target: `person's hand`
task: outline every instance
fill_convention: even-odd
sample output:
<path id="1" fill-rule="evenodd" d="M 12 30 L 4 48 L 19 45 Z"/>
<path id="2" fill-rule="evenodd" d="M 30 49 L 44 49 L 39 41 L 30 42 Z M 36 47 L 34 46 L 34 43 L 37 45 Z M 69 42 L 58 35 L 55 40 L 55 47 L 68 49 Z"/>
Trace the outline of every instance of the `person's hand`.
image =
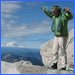
<path id="1" fill-rule="evenodd" d="M 41 8 L 42 10 L 46 10 L 48 8 L 46 6 L 42 6 Z"/>
<path id="2" fill-rule="evenodd" d="M 70 12 L 70 9 L 69 8 L 65 8 L 66 13 L 67 12 Z"/>

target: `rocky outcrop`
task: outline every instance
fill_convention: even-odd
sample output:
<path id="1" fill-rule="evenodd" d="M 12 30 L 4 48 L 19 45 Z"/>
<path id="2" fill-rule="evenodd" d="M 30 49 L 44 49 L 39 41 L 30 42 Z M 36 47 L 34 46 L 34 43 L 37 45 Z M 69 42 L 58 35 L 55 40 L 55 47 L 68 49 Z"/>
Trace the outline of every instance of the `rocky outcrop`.
<path id="1" fill-rule="evenodd" d="M 53 44 L 53 40 L 50 40 L 48 41 L 41 46 L 41 50 L 40 53 L 42 57 L 42 60 L 45 66 L 46 65 L 47 66 L 48 64 L 49 66 L 52 60 L 52 50 Z M 73 55 L 74 51 L 74 29 L 73 29 L 69 32 L 69 36 L 67 46 L 67 51 L 66 49 L 67 53 L 67 57 L 68 63 L 72 68 L 74 63 L 73 57 L 74 59 L 74 53 Z"/>
<path id="2" fill-rule="evenodd" d="M 33 64 L 29 61 L 27 61 L 21 60 L 21 61 L 13 63 L 5 62 L 6 61 L 1 61 L 1 68 L 2 66 L 1 73 L 4 74 L 27 74 L 28 72 L 28 74 L 32 73 L 33 75 L 33 73 L 37 74 L 46 73 L 47 69 L 45 66 L 41 66 L 31 65 Z"/>
<path id="3" fill-rule="evenodd" d="M 13 63 L 9 63 L 4 61 L 1 61 L 1 65 L 2 69 L 1 70 L 1 74 L 62 74 L 60 73 L 64 74 L 68 74 L 67 73 L 73 74 L 73 71 L 68 71 L 64 70 L 66 71 L 62 70 L 55 70 L 49 69 L 45 66 L 39 66 L 31 65 L 33 64 L 29 61 L 27 61 L 21 60 L 21 61 Z"/>
<path id="4" fill-rule="evenodd" d="M 4 61 L 1 61 L 1 68 L 2 66 L 1 73 L 4 74 L 21 74 L 19 70 L 18 71 L 18 67 L 21 68 L 21 66 L 31 66 L 33 64 L 29 61 L 27 61 L 21 60 L 21 61 L 13 63 L 9 63 Z"/>
<path id="5" fill-rule="evenodd" d="M 20 73 L 16 68 L 16 63 L 12 63 L 14 64 L 2 61 L 1 62 L 1 73 L 4 74 L 20 74 Z"/>

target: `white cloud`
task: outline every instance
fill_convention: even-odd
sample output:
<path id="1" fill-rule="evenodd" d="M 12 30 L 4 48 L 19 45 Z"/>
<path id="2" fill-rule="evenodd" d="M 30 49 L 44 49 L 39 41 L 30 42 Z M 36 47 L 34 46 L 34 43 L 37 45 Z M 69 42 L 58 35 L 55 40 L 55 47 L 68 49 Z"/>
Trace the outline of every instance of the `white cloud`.
<path id="1" fill-rule="evenodd" d="M 9 19 L 14 18 L 12 19 L 17 18 L 19 18 L 15 15 L 12 14 L 15 12 L 23 6 L 19 5 L 21 4 L 17 2 L 12 1 L 14 2 L 10 1 L 11 2 L 8 1 L 4 1 L 6 2 L 1 2 L 1 16 L 3 23 L 5 20 L 3 19 Z"/>
<path id="2" fill-rule="evenodd" d="M 15 43 L 17 42 L 9 42 L 5 44 L 7 45 L 5 46 L 9 47 L 10 45 L 10 47 L 19 46 Z"/>
<path id="3" fill-rule="evenodd" d="M 19 18 L 15 15 L 12 14 L 15 12 L 16 12 L 16 10 L 20 9 L 22 7 L 19 2 L 9 1 L 4 1 L 6 2 L 1 2 L 1 23 L 2 27 L 1 25 L 2 33 L 1 32 L 2 36 L 4 35 L 8 35 L 5 33 L 9 33 L 12 32 L 12 28 L 15 28 L 13 26 L 16 22 L 15 18 L 16 19 Z"/>
<path id="4" fill-rule="evenodd" d="M 14 38 L 20 38 L 24 36 L 24 37 L 29 35 L 42 34 L 50 32 L 50 22 L 48 20 L 44 20 L 44 21 L 40 23 L 36 23 L 28 25 L 26 24 L 20 25 L 16 25 L 15 21 L 16 22 L 17 21 L 13 18 L 17 18 L 17 17 L 15 14 L 13 17 L 12 13 L 15 12 L 17 12 L 15 11 L 23 6 L 19 5 L 21 4 L 17 2 L 2 2 L 1 4 L 2 12 L 1 10 L 2 14 L 2 23 L 1 21 L 2 27 L 1 25 L 2 29 L 1 27 L 2 30 L 1 35 L 2 33 L 2 38 L 8 38 L 6 39 L 11 38 L 11 39 Z M 36 4 L 34 3 L 28 3 L 27 6 L 36 6 Z M 12 18 L 14 19 L 11 19 Z"/>
<path id="5" fill-rule="evenodd" d="M 9 13 L 13 12 L 18 9 L 22 7 L 21 6 L 19 3 L 15 2 L 10 2 L 6 1 L 8 2 L 2 2 L 1 5 L 2 11 L 1 9 L 2 13 Z"/>
<path id="6" fill-rule="evenodd" d="M 13 26 L 16 22 L 15 18 L 16 20 L 18 17 L 17 16 L 12 14 L 13 12 L 17 12 L 15 11 L 21 8 L 21 5 L 17 2 L 10 2 L 12 1 L 8 2 L 10 1 L 4 1 L 6 2 L 1 2 L 1 25 L 2 29 L 1 27 L 2 31 L 2 34 L 6 34 L 4 33 L 7 32 L 12 28 L 12 24 Z"/>
<path id="7" fill-rule="evenodd" d="M 5 28 L 4 26 L 2 29 L 2 36 L 6 38 L 16 38 L 23 37 L 24 35 L 24 37 L 29 35 L 42 34 L 48 33 L 52 30 L 50 30 L 50 25 L 49 21 L 43 21 L 43 22 L 32 25 L 25 25 L 27 24 L 18 26 L 14 25 L 16 26 L 5 25 L 8 27 Z"/>

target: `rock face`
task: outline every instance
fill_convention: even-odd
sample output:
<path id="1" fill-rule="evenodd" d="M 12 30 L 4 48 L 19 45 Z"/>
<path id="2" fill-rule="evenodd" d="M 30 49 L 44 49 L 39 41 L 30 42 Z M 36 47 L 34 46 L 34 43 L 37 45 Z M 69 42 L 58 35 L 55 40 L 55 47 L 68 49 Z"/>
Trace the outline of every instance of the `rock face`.
<path id="1" fill-rule="evenodd" d="M 68 71 L 64 70 L 66 71 L 62 70 L 53 70 L 49 69 L 45 66 L 39 66 L 31 65 L 33 64 L 29 61 L 27 61 L 21 60 L 21 61 L 13 63 L 9 63 L 4 61 L 1 61 L 1 65 L 2 69 L 1 70 L 1 74 L 68 74 L 66 73 L 71 74 L 73 74 L 73 71 Z"/>
<path id="2" fill-rule="evenodd" d="M 28 66 L 26 65 L 31 66 L 32 64 L 32 63 L 28 61 L 21 60 L 21 61 L 13 63 L 9 63 L 4 61 L 1 61 L 1 68 L 2 66 L 1 73 L 4 74 L 21 74 L 19 70 L 18 72 L 18 67 L 21 68 L 21 66 Z"/>
<path id="3" fill-rule="evenodd" d="M 33 64 L 29 61 L 27 61 L 21 60 L 21 61 L 13 63 L 9 63 L 4 61 L 1 61 L 1 65 L 2 69 L 1 70 L 1 74 L 28 74 L 26 73 L 31 74 L 31 73 L 34 74 L 34 73 L 37 74 L 46 73 L 47 68 L 45 66 L 41 66 L 31 65 Z"/>
<path id="4" fill-rule="evenodd" d="M 13 64 L 2 61 L 1 62 L 1 73 L 4 74 L 20 74 L 18 70 L 17 70 L 15 65 L 17 65 L 15 63 Z"/>
<path id="5" fill-rule="evenodd" d="M 40 53 L 42 57 L 42 60 L 45 66 L 50 65 L 50 64 L 52 60 L 52 50 L 53 44 L 53 40 L 50 40 L 48 41 L 44 44 L 41 46 L 41 50 Z M 67 51 L 66 49 L 67 53 L 67 59 L 68 63 L 72 68 L 74 64 L 74 62 L 73 57 L 74 59 L 74 53 L 73 55 L 74 51 L 74 29 L 72 29 L 69 33 L 68 43 L 67 46 Z"/>

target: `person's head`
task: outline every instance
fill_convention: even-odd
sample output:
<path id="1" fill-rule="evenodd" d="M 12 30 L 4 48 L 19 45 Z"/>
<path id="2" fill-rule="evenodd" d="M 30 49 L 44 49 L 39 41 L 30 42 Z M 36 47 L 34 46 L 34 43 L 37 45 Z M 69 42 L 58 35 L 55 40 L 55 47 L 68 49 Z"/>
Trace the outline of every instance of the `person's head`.
<path id="1" fill-rule="evenodd" d="M 52 11 L 55 16 L 58 16 L 61 12 L 61 8 L 58 6 L 53 6 Z"/>

